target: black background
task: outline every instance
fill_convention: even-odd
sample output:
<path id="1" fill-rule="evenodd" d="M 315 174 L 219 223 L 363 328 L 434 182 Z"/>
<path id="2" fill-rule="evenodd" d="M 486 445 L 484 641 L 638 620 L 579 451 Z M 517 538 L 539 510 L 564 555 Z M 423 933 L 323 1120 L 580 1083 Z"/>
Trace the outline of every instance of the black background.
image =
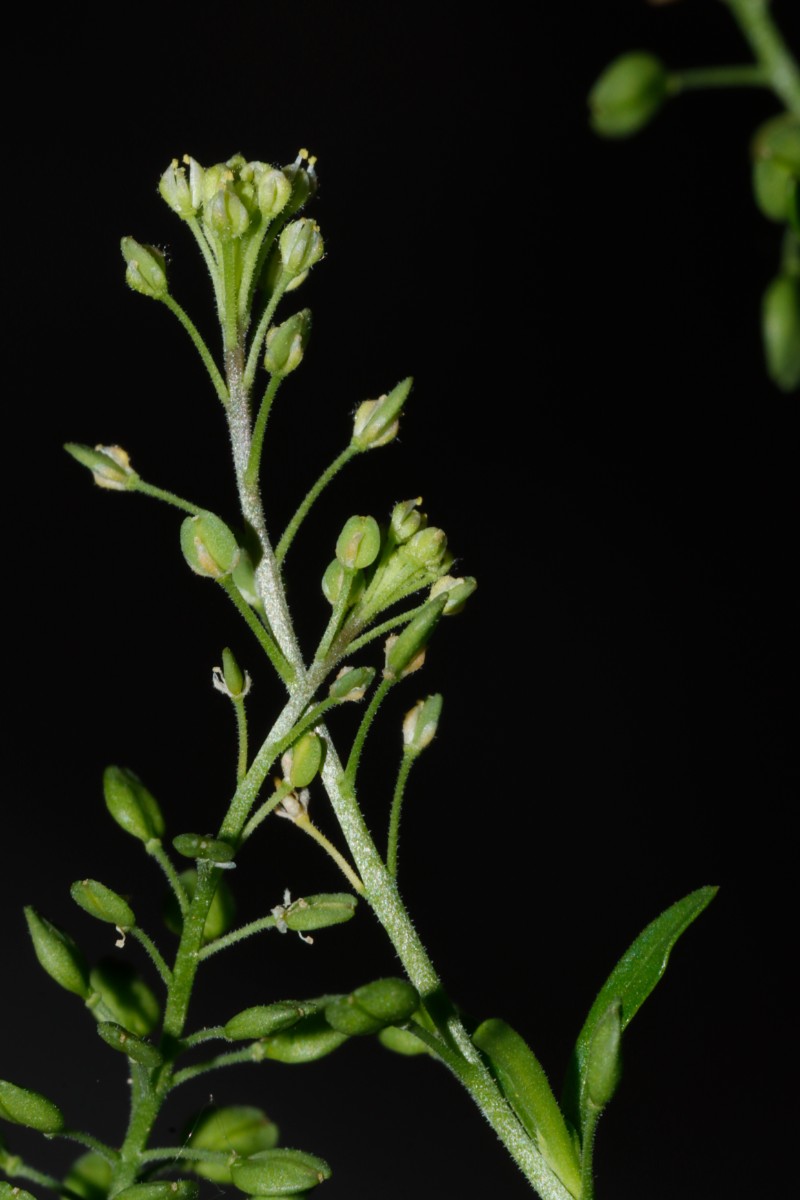
<path id="1" fill-rule="evenodd" d="M 125 1115 L 124 1066 L 99 1043 L 81 1007 L 38 972 L 19 911 L 28 902 L 69 929 L 92 958 L 112 952 L 111 937 L 65 898 L 71 881 L 90 875 L 131 896 L 144 927 L 157 930 L 161 879 L 104 813 L 99 778 L 108 761 L 133 766 L 162 801 L 172 832 L 213 827 L 232 785 L 233 719 L 209 679 L 226 643 L 254 673 L 253 732 L 266 728 L 280 693 L 221 592 L 190 575 L 177 550 L 178 516 L 144 499 L 99 492 L 59 448 L 65 440 L 124 444 L 143 476 L 234 518 L 223 418 L 188 341 L 163 308 L 127 291 L 117 241 L 126 233 L 166 247 L 175 293 L 213 338 L 211 300 L 191 240 L 154 190 L 168 160 L 187 151 L 206 164 L 238 152 L 281 164 L 306 145 L 320 157 L 316 208 L 328 253 L 296 298 L 316 315 L 307 361 L 280 393 L 264 468 L 270 528 L 278 533 L 311 482 L 347 441 L 353 407 L 413 371 L 416 384 L 397 444 L 357 461 L 327 494 L 287 560 L 290 594 L 307 647 L 327 616 L 318 581 L 344 518 L 417 494 L 480 587 L 467 611 L 438 632 L 425 671 L 389 701 L 369 753 L 366 816 L 383 829 L 404 711 L 425 691 L 446 694 L 440 736 L 411 779 L 401 851 L 401 889 L 452 995 L 475 1016 L 503 1015 L 528 1037 L 558 1088 L 573 1040 L 601 980 L 636 933 L 674 899 L 707 882 L 722 892 L 676 950 L 669 973 L 626 1036 L 626 1078 L 599 1131 L 598 1194 L 612 1200 L 691 1200 L 784 1194 L 790 1177 L 793 1089 L 796 655 L 794 651 L 798 404 L 764 380 L 758 332 L 759 295 L 776 269 L 780 235 L 755 210 L 749 190 L 747 139 L 776 106 L 767 93 L 710 94 L 678 102 L 635 141 L 603 144 L 587 130 L 584 95 L 604 64 L 623 49 L 650 45 L 676 66 L 743 60 L 747 53 L 723 5 L 707 0 L 657 10 L 635 1 L 515 6 L 502 0 L 471 16 L 461 4 L 247 3 L 117 6 L 99 13 L 31 11 L 11 39 L 3 245 L 7 317 L 4 503 L 6 600 L 2 1010 L 5 1028 L 0 1076 L 49 1093 L 74 1122 L 116 1141 Z M 210 1101 L 261 1103 L 281 1125 L 285 1142 L 326 1156 L 336 1171 L 325 1195 L 355 1200 L 530 1195 L 466 1095 L 433 1063 L 395 1058 L 373 1044 L 352 1044 L 316 1066 L 242 1068 L 202 1080 L 171 1100 L 159 1130 L 174 1144 L 190 1112 Z M 214 1024 L 249 1004 L 349 987 L 397 969 L 391 948 L 365 909 L 350 926 L 320 934 L 313 948 L 272 934 L 209 964 L 193 1019 Z M 282 896 L 339 888 L 335 867 L 280 822 L 234 872 L 242 919 L 260 915 Z M 55 1171 L 75 1149 L 14 1131 L 10 1146 Z M 313 815 L 336 836 L 320 793 Z M 351 713 L 333 723 L 346 739 Z"/>

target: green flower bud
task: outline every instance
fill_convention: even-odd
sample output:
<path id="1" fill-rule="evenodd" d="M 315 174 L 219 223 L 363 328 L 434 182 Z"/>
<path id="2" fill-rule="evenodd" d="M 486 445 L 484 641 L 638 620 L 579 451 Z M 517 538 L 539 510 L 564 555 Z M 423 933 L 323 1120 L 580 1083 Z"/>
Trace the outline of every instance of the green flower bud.
<path id="1" fill-rule="evenodd" d="M 98 445 L 94 449 L 78 443 L 66 443 L 64 449 L 81 464 L 89 468 L 97 485 L 110 490 L 129 490 L 134 487 L 139 478 L 138 474 L 130 467 L 130 459 L 125 450 L 118 446 L 106 446 Z"/>
<path id="2" fill-rule="evenodd" d="M 769 219 L 780 223 L 788 221 L 793 190 L 796 186 L 796 179 L 791 170 L 782 163 L 773 159 L 765 159 L 755 163 L 753 169 L 753 186 L 756 202 L 760 210 Z"/>
<path id="3" fill-rule="evenodd" d="M 261 600 L 256 585 L 254 568 L 252 560 L 246 549 L 240 547 L 240 554 L 233 571 L 233 579 L 240 593 L 248 605 L 260 611 L 262 607 Z"/>
<path id="4" fill-rule="evenodd" d="M 658 112 L 667 98 L 669 78 L 666 68 L 658 58 L 648 52 L 630 52 L 619 57 L 606 67 L 591 89 L 588 100 L 592 127 L 599 134 L 609 137 L 622 137 L 631 135 L 646 126 Z"/>
<path id="5" fill-rule="evenodd" d="M 231 1157 L 230 1164 L 203 1162 L 192 1163 L 191 1168 L 196 1174 L 218 1184 L 232 1184 L 231 1167 L 232 1163 L 262 1151 L 275 1148 L 279 1135 L 278 1126 L 260 1109 L 247 1106 L 230 1107 L 205 1109 L 187 1127 L 184 1138 L 196 1150 L 205 1150 L 229 1153 Z"/>
<path id="6" fill-rule="evenodd" d="M 761 210 L 768 218 L 781 223 L 790 220 L 795 207 L 800 175 L 800 118 L 787 112 L 764 123 L 757 131 L 752 142 L 753 172 L 753 183 L 756 200 Z"/>
<path id="7" fill-rule="evenodd" d="M 63 988 L 87 999 L 91 993 L 88 975 L 88 967 L 81 952 L 71 938 L 46 919 L 38 915 L 32 907 L 28 906 L 24 911 L 37 959 L 48 975 Z"/>
<path id="8" fill-rule="evenodd" d="M 343 666 L 329 688 L 329 696 L 341 702 L 349 701 L 356 702 L 362 700 L 375 675 L 375 669 L 370 667 L 355 667 Z"/>
<path id="9" fill-rule="evenodd" d="M 347 1040 L 347 1035 L 331 1028 L 322 1012 L 315 1012 L 303 1017 L 291 1026 L 274 1034 L 255 1044 L 254 1048 L 256 1060 L 263 1058 L 290 1064 L 304 1063 L 318 1060 L 330 1054 Z"/>
<path id="10" fill-rule="evenodd" d="M 343 923 L 351 919 L 355 913 L 357 902 L 356 897 L 348 893 L 334 893 L 330 894 L 319 894 L 296 900 L 284 910 L 283 919 L 288 929 L 298 932 L 308 932 Z"/>
<path id="11" fill-rule="evenodd" d="M 192 205 L 195 211 L 199 210 L 206 198 L 205 187 L 205 172 L 203 167 L 189 155 L 184 155 L 182 161 L 189 169 L 189 186 Z"/>
<path id="12" fill-rule="evenodd" d="M 314 732 L 308 732 L 301 737 L 282 758 L 282 767 L 285 778 L 289 780 L 293 788 L 303 788 L 308 786 L 321 770 L 326 756 L 327 744 L 324 739 Z"/>
<path id="13" fill-rule="evenodd" d="M 311 313 L 309 309 L 304 309 L 290 317 L 280 325 L 269 329 L 266 338 L 266 347 L 264 365 L 270 374 L 280 377 L 286 376 L 298 367 L 302 361 L 307 346 L 311 328 Z"/>
<path id="14" fill-rule="evenodd" d="M 165 830 L 164 820 L 156 800 L 135 774 L 126 768 L 111 766 L 105 770 L 103 780 L 105 802 L 111 816 L 122 829 L 145 843 L 154 838 L 160 838 Z"/>
<path id="15" fill-rule="evenodd" d="M 4 1180 L 0 1180 L 0 1200 L 37 1200 L 30 1192 L 16 1184 L 13 1185 Z M 2 1164 L 2 1158 L 0 1155 L 0 1167 Z"/>
<path id="16" fill-rule="evenodd" d="M 240 1163 L 234 1163 L 231 1169 L 234 1185 L 240 1190 L 252 1195 L 267 1196 L 296 1195 L 316 1186 L 331 1177 L 331 1169 L 323 1159 L 301 1151 L 281 1148 L 259 1152 Z"/>
<path id="17" fill-rule="evenodd" d="M 382 1045 L 391 1051 L 408 1057 L 431 1053 L 426 1044 L 410 1031 L 393 1026 L 388 1026 L 378 1032 L 377 1036 Z"/>
<path id="18" fill-rule="evenodd" d="M 236 907 L 234 897 L 226 880 L 221 875 L 208 912 L 203 933 L 203 945 L 208 944 L 224 934 L 232 927 L 235 916 Z M 164 908 L 164 920 L 168 928 L 177 934 L 182 932 L 182 916 L 175 895 L 171 891 L 167 897 Z M 180 878 L 190 899 L 194 896 L 197 883 L 197 872 L 191 868 L 181 873 Z"/>
<path id="19" fill-rule="evenodd" d="M 322 578 L 322 590 L 325 597 L 332 606 L 339 602 L 344 590 L 348 588 L 347 597 L 347 608 L 351 607 L 357 603 L 365 591 L 365 583 L 363 575 L 360 571 L 355 572 L 346 569 L 338 559 L 334 559 L 329 565 Z"/>
<path id="20" fill-rule="evenodd" d="M 190 568 L 199 575 L 220 580 L 228 576 L 235 567 L 239 557 L 239 549 L 235 536 L 224 522 L 213 513 L 205 512 L 186 519 L 182 524 L 180 535 L 181 549 Z"/>
<path id="21" fill-rule="evenodd" d="M 71 886 L 70 893 L 74 901 L 87 912 L 98 919 L 125 930 L 133 928 L 136 924 L 136 918 L 131 908 L 121 896 L 98 881 L 87 879 L 81 881 L 77 881 Z"/>
<path id="22" fill-rule="evenodd" d="M 224 242 L 240 238 L 246 233 L 250 225 L 250 217 L 247 208 L 235 190 L 228 186 L 222 186 L 206 203 L 203 210 L 204 220 L 212 235 Z"/>
<path id="23" fill-rule="evenodd" d="M 63 1194 L 76 1196 L 84 1200 L 106 1200 L 110 1189 L 112 1169 L 110 1164 L 97 1152 L 89 1152 L 80 1156 L 71 1166 L 63 1181 Z"/>
<path id="24" fill-rule="evenodd" d="M 336 999 L 325 1008 L 325 1018 L 334 1029 L 349 1036 L 359 1036 L 373 1034 L 388 1025 L 395 1025 L 407 1020 L 416 1012 L 420 1004 L 420 998 L 415 988 L 407 980 L 396 978 L 387 978 L 374 981 L 359 988 L 349 995 Z"/>
<path id="25" fill-rule="evenodd" d="M 336 557 L 345 569 L 352 571 L 370 566 L 379 556 L 381 545 L 381 532 L 377 522 L 372 516 L 353 516 L 345 524 L 336 544 Z"/>
<path id="26" fill-rule="evenodd" d="M 231 697 L 242 697 L 247 692 L 247 678 L 241 670 L 230 648 L 224 648 L 222 654 L 222 677 Z"/>
<path id="27" fill-rule="evenodd" d="M 199 1193 L 199 1185 L 193 1181 L 182 1179 L 176 1180 L 135 1184 L 116 1193 L 115 1200 L 197 1200 Z"/>
<path id="28" fill-rule="evenodd" d="M 434 600 L 429 601 L 404 629 L 401 634 L 387 638 L 384 677 L 398 679 L 405 676 L 420 668 L 424 661 L 425 648 L 442 614 L 446 601 L 443 595 Z"/>
<path id="29" fill-rule="evenodd" d="M 256 190 L 257 202 L 262 215 L 266 221 L 270 221 L 282 212 L 289 201 L 292 191 L 292 184 L 283 171 L 269 166 L 258 178 Z"/>
<path id="30" fill-rule="evenodd" d="M 429 594 L 429 599 L 434 599 L 441 595 L 446 595 L 446 602 L 443 612 L 444 616 L 455 615 L 461 612 L 467 600 L 477 588 L 477 581 L 472 577 L 462 577 L 456 578 L 446 575 L 439 578 L 433 585 Z"/>
<path id="31" fill-rule="evenodd" d="M 65 1124 L 63 1116 L 57 1106 L 40 1094 L 0 1079 L 0 1118 L 47 1134 L 55 1134 L 61 1131 Z"/>
<path id="32" fill-rule="evenodd" d="M 168 292 L 168 287 L 164 255 L 155 247 L 142 245 L 130 237 L 124 237 L 121 242 L 122 255 L 127 264 L 126 281 L 133 290 L 151 298 L 162 299 Z"/>
<path id="33" fill-rule="evenodd" d="M 98 1020 L 113 1020 L 138 1037 L 146 1037 L 155 1029 L 159 1022 L 161 1014 L 159 1002 L 150 988 L 129 963 L 117 960 L 105 960 L 92 969 L 89 980 L 93 993 L 87 1004 Z"/>
<path id="34" fill-rule="evenodd" d="M 188 219 L 197 213 L 199 206 L 199 200 L 195 201 L 195 195 L 186 174 L 185 168 L 180 166 L 177 159 L 173 159 L 161 177 L 158 190 L 162 197 L 171 209 L 183 219 Z"/>
<path id="35" fill-rule="evenodd" d="M 611 1004 L 596 1026 L 588 1052 L 585 1068 L 584 1081 L 584 1093 L 589 1103 L 598 1110 L 604 1108 L 612 1098 L 617 1088 L 621 1072 L 621 1063 L 620 1052 L 622 1028 L 622 1004 L 617 1000 Z"/>
<path id="36" fill-rule="evenodd" d="M 773 280 L 764 293 L 762 304 L 762 333 L 768 373 L 773 382 L 785 392 L 790 392 L 800 386 L 800 280 L 782 274 Z"/>
<path id="37" fill-rule="evenodd" d="M 120 1051 L 133 1061 L 138 1063 L 148 1069 L 155 1069 L 163 1063 L 163 1057 L 157 1047 L 134 1036 L 122 1026 L 114 1022 L 104 1021 L 98 1024 L 97 1031 L 101 1038 L 112 1048 Z"/>
<path id="38" fill-rule="evenodd" d="M 255 1006 L 242 1011 L 229 1020 L 224 1027 L 225 1038 L 236 1041 L 257 1039 L 267 1037 L 296 1025 L 300 1019 L 318 1011 L 318 1002 L 282 1001 L 267 1005 Z"/>
<path id="39" fill-rule="evenodd" d="M 227 863 L 232 861 L 235 855 L 235 848 L 228 842 L 216 839 L 209 835 L 203 835 L 188 833 L 176 836 L 172 843 L 176 851 L 185 857 L 194 859 L 209 860 L 216 863 Z"/>
<path id="40" fill-rule="evenodd" d="M 301 148 L 294 163 L 284 167 L 283 172 L 291 184 L 292 190 L 290 202 L 288 206 L 288 212 L 295 213 L 314 195 L 317 189 L 318 182 L 315 170 L 316 156 L 310 156 L 307 150 Z"/>
<path id="41" fill-rule="evenodd" d="M 302 218 L 286 225 L 281 233 L 279 241 L 280 258 L 285 274 L 291 277 L 297 277 L 305 274 L 324 254 L 324 245 L 317 223 L 307 218 Z"/>
<path id="42" fill-rule="evenodd" d="M 402 547 L 401 553 L 414 561 L 414 563 L 428 571 L 434 572 L 438 570 L 444 561 L 447 547 L 447 538 L 443 530 L 435 527 L 427 527 L 414 534 Z"/>
<path id="43" fill-rule="evenodd" d="M 393 510 L 390 519 L 390 530 L 395 542 L 399 544 L 405 543 L 428 523 L 425 514 L 420 511 L 418 506 L 422 503 L 422 498 L 418 497 L 396 504 Z"/>
<path id="44" fill-rule="evenodd" d="M 368 400 L 361 404 L 355 414 L 351 444 L 360 452 L 386 445 L 395 438 L 399 429 L 399 417 L 412 386 L 413 379 L 409 377 L 402 381 L 388 394 L 383 395 L 376 400 Z"/>
<path id="45" fill-rule="evenodd" d="M 430 744 L 436 735 L 443 702 L 443 698 L 439 693 L 420 701 L 404 716 L 403 729 L 404 754 L 415 758 Z"/>

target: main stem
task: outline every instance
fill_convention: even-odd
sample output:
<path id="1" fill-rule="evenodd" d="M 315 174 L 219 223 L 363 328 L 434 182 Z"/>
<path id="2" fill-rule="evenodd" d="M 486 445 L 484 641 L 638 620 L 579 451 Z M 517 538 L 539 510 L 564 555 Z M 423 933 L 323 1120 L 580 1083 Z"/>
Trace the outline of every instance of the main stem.
<path id="1" fill-rule="evenodd" d="M 769 12 L 769 0 L 723 0 L 729 7 L 742 32 L 750 45 L 759 63 L 767 74 L 770 85 L 789 110 L 800 117 L 800 70 L 792 54 Z"/>

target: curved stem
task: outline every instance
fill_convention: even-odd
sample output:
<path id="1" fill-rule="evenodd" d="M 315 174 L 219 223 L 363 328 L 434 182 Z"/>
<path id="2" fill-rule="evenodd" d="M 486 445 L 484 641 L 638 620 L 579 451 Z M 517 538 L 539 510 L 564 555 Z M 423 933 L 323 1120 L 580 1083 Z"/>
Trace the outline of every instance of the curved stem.
<path id="1" fill-rule="evenodd" d="M 387 867 L 392 877 L 397 878 L 397 866 L 400 818 L 405 789 L 411 768 L 416 760 L 416 756 L 404 753 L 398 774 L 391 807 L 387 854 Z"/>
<path id="2" fill-rule="evenodd" d="M 227 949 L 241 941 L 260 932 L 275 928 L 278 919 L 271 915 L 253 921 L 225 935 L 220 937 L 203 948 L 200 953 L 201 962 L 221 951 Z"/>
<path id="3" fill-rule="evenodd" d="M 700 90 L 730 87 L 770 87 L 771 83 L 770 78 L 763 66 L 751 64 L 737 65 L 681 70 L 670 72 L 668 87 L 672 95 L 691 90 Z"/>
<path id="4" fill-rule="evenodd" d="M 282 381 L 283 377 L 279 375 L 272 375 L 265 391 L 258 413 L 252 436 L 252 441 L 245 476 L 245 482 L 248 487 L 252 487 L 257 483 L 263 449 L 263 443 L 267 422 L 275 395 Z"/>
<path id="5" fill-rule="evenodd" d="M 328 484 L 335 476 L 359 451 L 350 444 L 323 473 L 306 495 L 288 524 L 276 548 L 275 555 L 278 565 L 282 563 L 302 523 L 316 500 Z"/>
<path id="6" fill-rule="evenodd" d="M 61 1192 L 63 1186 L 61 1181 L 26 1164 L 16 1155 L 8 1155 L 0 1169 L 7 1178 L 13 1178 L 25 1179 L 53 1191 Z"/>
<path id="7" fill-rule="evenodd" d="M 367 735 L 379 708 L 391 688 L 397 681 L 393 678 L 383 678 L 375 692 L 363 717 L 352 746 L 345 771 L 345 775 L 350 787 L 354 787 L 355 780 Z"/>
<path id="8" fill-rule="evenodd" d="M 211 1060 L 193 1065 L 175 1073 L 171 1086 L 176 1087 L 190 1080 L 214 1070 L 230 1065 L 257 1061 L 253 1056 L 253 1049 L 249 1046 L 245 1049 L 220 1055 Z"/>
<path id="9" fill-rule="evenodd" d="M 163 983 L 169 988 L 172 978 L 172 973 L 152 939 L 138 926 L 134 926 L 127 932 L 143 946 L 153 963 Z"/>
<path id="10" fill-rule="evenodd" d="M 283 271 L 278 279 L 273 292 L 263 312 L 252 340 L 248 354 L 242 382 L 242 386 L 245 393 L 249 393 L 252 387 L 259 358 L 264 339 L 278 305 L 291 279 Z"/>
<path id="11" fill-rule="evenodd" d="M 113 1166 L 119 1161 L 119 1152 L 93 1136 L 80 1131 L 65 1129 L 59 1132 L 56 1136 L 79 1144 L 95 1152 L 108 1163 Z"/>
<path id="12" fill-rule="evenodd" d="M 248 727 L 244 697 L 237 697 L 233 699 L 237 730 L 237 742 L 238 746 L 236 780 L 239 785 L 247 774 L 248 754 Z"/>
<path id="13" fill-rule="evenodd" d="M 310 836 L 324 849 L 344 874 L 356 892 L 360 895 L 364 893 L 364 884 L 357 874 L 341 853 L 319 829 L 315 826 L 305 812 L 294 819 L 293 823 Z"/>
<path id="14" fill-rule="evenodd" d="M 145 848 L 150 855 L 158 862 L 162 869 L 178 902 L 182 915 L 187 913 L 189 905 L 189 898 L 177 871 L 165 851 L 159 839 L 155 838 L 146 843 Z"/>
<path id="15" fill-rule="evenodd" d="M 146 482 L 139 477 L 130 487 L 131 491 L 140 493 L 165 502 L 191 515 L 197 515 L 204 511 L 201 507 L 183 499 L 176 494 Z"/>
<path id="16" fill-rule="evenodd" d="M 171 295 L 167 294 L 162 298 L 165 305 L 178 319 L 190 337 L 202 360 L 207 370 L 217 395 L 223 405 L 227 406 L 229 396 L 225 383 L 209 349 L 193 322 L 183 309 Z"/>
<path id="17" fill-rule="evenodd" d="M 231 576 L 225 576 L 218 581 L 246 622 L 256 637 L 279 676 L 286 685 L 290 684 L 293 680 L 295 672 L 288 663 L 273 639 L 248 603 L 244 599 Z"/>
<path id="18" fill-rule="evenodd" d="M 740 28 L 755 54 L 758 62 L 768 76 L 771 87 L 790 111 L 800 116 L 800 70 L 782 35 L 771 17 L 768 0 L 725 0 Z"/>

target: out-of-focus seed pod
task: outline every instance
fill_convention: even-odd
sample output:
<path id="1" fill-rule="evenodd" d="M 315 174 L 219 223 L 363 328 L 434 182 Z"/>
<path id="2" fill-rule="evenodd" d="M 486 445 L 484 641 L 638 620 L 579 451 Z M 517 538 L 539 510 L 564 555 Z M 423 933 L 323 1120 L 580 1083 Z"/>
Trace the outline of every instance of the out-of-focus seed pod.
<path id="1" fill-rule="evenodd" d="M 115 1200 L 174 1200 L 197 1200 L 199 1193 L 199 1186 L 195 1181 L 183 1179 L 136 1184 L 116 1193 Z"/>
<path id="2" fill-rule="evenodd" d="M 311 1062 L 323 1058 L 335 1050 L 347 1040 L 347 1035 L 332 1028 L 322 1012 L 316 1012 L 302 1018 L 291 1026 L 263 1039 L 255 1044 L 254 1049 L 259 1051 L 253 1056 L 257 1059 L 264 1058 L 285 1063 L 293 1064 Z"/>
<path id="3" fill-rule="evenodd" d="M 607 66 L 591 89 L 588 100 L 592 127 L 599 134 L 609 137 L 627 137 L 645 127 L 659 111 L 667 98 L 669 77 L 664 65 L 655 55 L 639 51 L 623 54 Z"/>
<path id="4" fill-rule="evenodd" d="M 224 1152 L 230 1155 L 231 1163 L 197 1162 L 191 1164 L 191 1169 L 198 1175 L 215 1183 L 228 1185 L 232 1183 L 231 1164 L 256 1153 L 274 1148 L 280 1135 L 277 1125 L 260 1109 L 248 1106 L 233 1106 L 205 1109 L 187 1125 L 184 1137 L 194 1150 Z"/>
<path id="5" fill-rule="evenodd" d="M 98 1019 L 114 1020 L 137 1037 L 145 1037 L 153 1031 L 159 1022 L 161 1013 L 159 1002 L 152 990 L 129 963 L 115 959 L 100 962 L 90 973 L 89 980 L 93 994 L 88 1003 Z"/>
<path id="6" fill-rule="evenodd" d="M 231 928 L 235 917 L 236 905 L 231 889 L 226 880 L 221 875 L 205 923 L 202 943 L 207 944 L 221 936 Z M 164 908 L 164 918 L 166 926 L 178 935 L 182 929 L 182 918 L 178 904 L 174 895 L 171 891 L 167 897 Z M 197 883 L 197 872 L 191 868 L 181 873 L 180 878 L 190 899 L 193 897 Z"/>
<path id="7" fill-rule="evenodd" d="M 99 1023 L 97 1027 L 98 1034 L 108 1046 L 123 1053 L 129 1058 L 148 1069 L 155 1069 L 163 1063 L 163 1057 L 157 1047 L 136 1037 L 123 1027 L 115 1022 L 105 1021 Z"/>
<path id="8" fill-rule="evenodd" d="M 790 392 L 800 387 L 800 279 L 782 275 L 774 279 L 764 293 L 762 304 L 762 333 L 768 373 L 773 382 L 783 391 Z"/>
<path id="9" fill-rule="evenodd" d="M 205 835 L 187 833 L 176 836 L 172 843 L 176 851 L 185 857 L 196 859 L 208 860 L 219 863 L 227 863 L 232 861 L 235 855 L 235 849 L 230 843 Z"/>
<path id="10" fill-rule="evenodd" d="M 80 1156 L 72 1165 L 63 1180 L 64 1195 L 76 1196 L 84 1200 L 106 1200 L 110 1187 L 112 1172 L 111 1165 L 98 1153 L 91 1151 Z"/>
<path id="11" fill-rule="evenodd" d="M 399 1024 L 409 1019 L 419 1007 L 420 999 L 416 989 L 407 981 L 397 977 L 376 980 L 357 989 L 349 995 L 336 999 L 325 1008 L 325 1018 L 333 1028 L 350 1036 L 361 1036 L 375 1033 L 386 1026 Z"/>

